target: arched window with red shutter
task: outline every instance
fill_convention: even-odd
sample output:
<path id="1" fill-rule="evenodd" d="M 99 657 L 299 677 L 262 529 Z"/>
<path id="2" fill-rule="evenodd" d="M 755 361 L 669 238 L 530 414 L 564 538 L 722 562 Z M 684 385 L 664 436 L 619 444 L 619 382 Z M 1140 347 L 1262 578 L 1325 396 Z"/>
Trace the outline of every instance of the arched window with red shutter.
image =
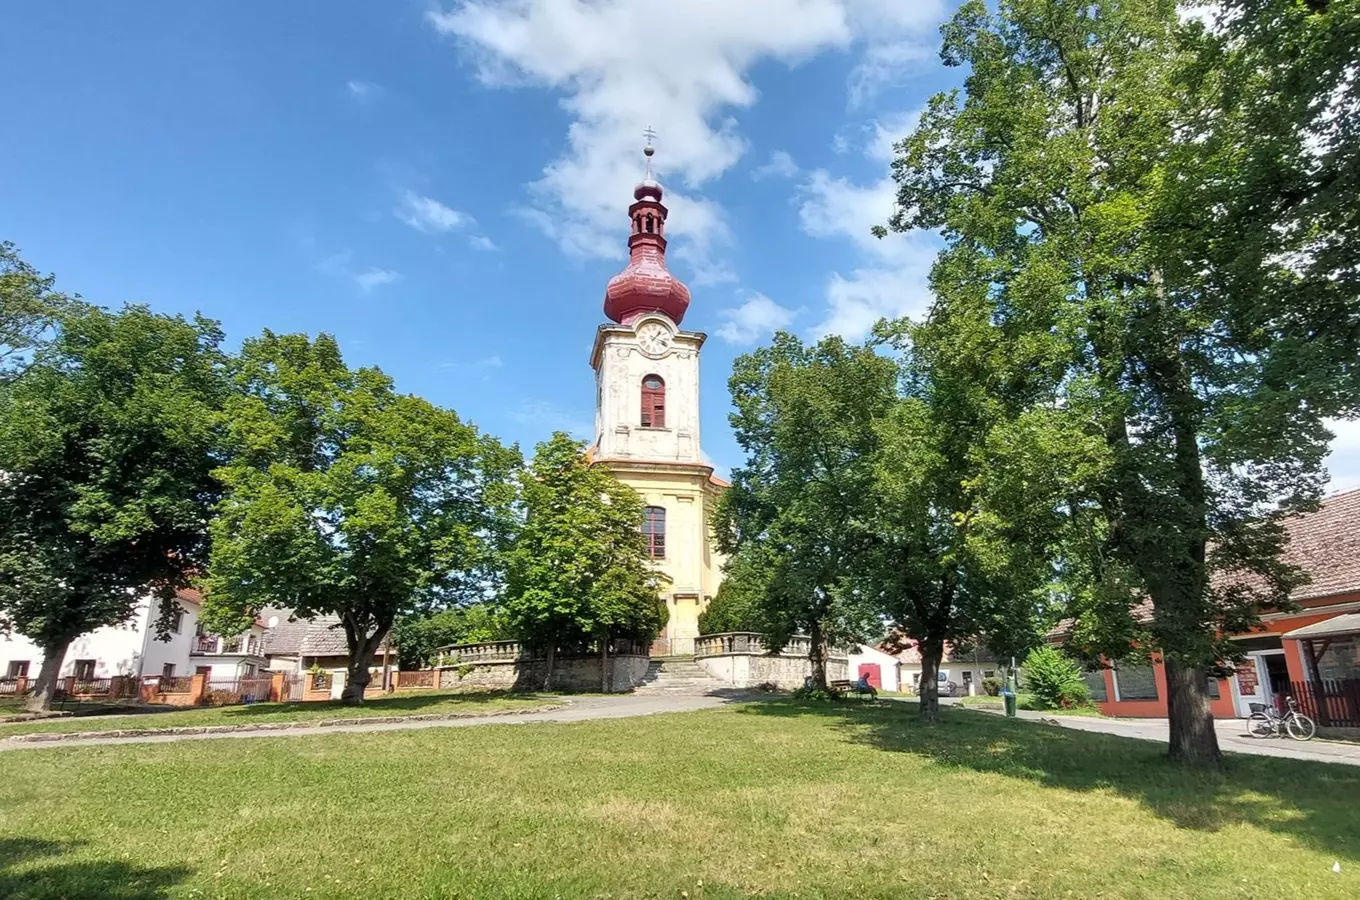
<path id="1" fill-rule="evenodd" d="M 656 506 L 645 506 L 642 530 L 647 540 L 647 546 L 649 557 L 653 559 L 661 559 L 665 557 L 665 508 Z"/>
<path id="2" fill-rule="evenodd" d="M 653 374 L 645 376 L 642 382 L 641 403 L 641 427 L 661 428 L 665 427 L 665 382 L 660 376 Z"/>

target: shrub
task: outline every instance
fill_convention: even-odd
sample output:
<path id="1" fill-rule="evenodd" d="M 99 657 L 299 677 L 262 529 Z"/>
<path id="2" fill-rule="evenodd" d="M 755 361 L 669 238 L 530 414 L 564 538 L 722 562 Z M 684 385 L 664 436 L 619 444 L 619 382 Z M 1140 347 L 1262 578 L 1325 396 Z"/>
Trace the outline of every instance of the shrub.
<path id="1" fill-rule="evenodd" d="M 794 691 L 792 696 L 796 699 L 824 702 L 834 702 L 842 699 L 840 693 L 828 689 L 824 690 L 811 684 L 806 684 Z"/>
<path id="2" fill-rule="evenodd" d="M 989 696 L 997 696 L 1001 693 L 1004 683 L 1002 679 L 993 675 L 992 677 L 987 677 L 982 680 L 982 685 L 984 693 Z"/>
<path id="3" fill-rule="evenodd" d="M 1046 709 L 1070 708 L 1089 704 L 1089 693 L 1085 684 L 1080 667 L 1073 660 L 1054 648 L 1042 647 L 1031 652 L 1023 665 L 1028 689 L 1040 707 Z"/>

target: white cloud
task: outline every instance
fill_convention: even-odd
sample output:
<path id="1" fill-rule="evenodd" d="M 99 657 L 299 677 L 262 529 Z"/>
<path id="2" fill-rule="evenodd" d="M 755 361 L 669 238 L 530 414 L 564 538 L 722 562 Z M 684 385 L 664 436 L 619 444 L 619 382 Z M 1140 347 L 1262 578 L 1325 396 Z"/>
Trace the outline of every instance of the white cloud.
<path id="1" fill-rule="evenodd" d="M 399 272 L 370 266 L 362 271 L 355 271 L 353 264 L 353 253 L 349 250 L 344 250 L 321 259 L 316 265 L 316 270 L 326 275 L 351 281 L 362 291 L 366 293 L 377 287 L 397 281 L 401 276 Z"/>
<path id="2" fill-rule="evenodd" d="M 924 107 L 900 113 L 878 117 L 870 126 L 870 138 L 865 150 L 866 156 L 872 160 L 883 162 L 891 162 L 896 156 L 894 145 L 914 131 L 924 111 Z"/>
<path id="3" fill-rule="evenodd" d="M 724 321 L 717 331 L 718 336 L 733 344 L 751 344 L 780 329 L 787 328 L 798 312 L 780 305 L 764 294 L 753 292 L 741 306 L 724 310 L 720 314 Z"/>
<path id="4" fill-rule="evenodd" d="M 577 439 L 588 440 L 594 436 L 594 422 L 575 410 L 568 410 L 551 402 L 535 400 L 524 400 L 517 411 L 509 413 L 509 418 L 516 422 L 526 425 L 532 425 L 543 433 L 545 439 L 550 432 L 563 431 Z"/>
<path id="5" fill-rule="evenodd" d="M 380 86 L 371 82 L 360 80 L 349 80 L 346 84 L 347 91 L 352 100 L 361 105 L 366 105 L 376 100 L 384 92 Z"/>
<path id="6" fill-rule="evenodd" d="M 369 267 L 362 272 L 351 275 L 354 281 L 362 291 L 368 292 L 377 287 L 395 282 L 401 277 L 399 272 L 375 267 Z"/>
<path id="7" fill-rule="evenodd" d="M 1352 420 L 1328 420 L 1327 425 L 1335 436 L 1331 444 L 1331 451 L 1325 462 L 1331 477 L 1328 489 L 1333 492 L 1360 488 L 1360 421 Z"/>
<path id="8" fill-rule="evenodd" d="M 499 369 L 503 367 L 503 361 L 499 355 L 494 354 L 472 361 L 447 361 L 439 363 L 438 367 L 444 369 L 453 369 L 472 372 L 484 372 L 488 370 Z"/>
<path id="9" fill-rule="evenodd" d="M 501 249 L 491 239 L 483 235 L 472 235 L 469 239 L 469 243 L 474 249 L 485 252 L 493 252 Z"/>
<path id="10" fill-rule="evenodd" d="M 772 153 L 768 162 L 752 170 L 751 176 L 755 180 L 761 180 L 768 177 L 790 178 L 798 174 L 799 168 L 792 156 L 787 151 L 777 150 Z"/>
<path id="11" fill-rule="evenodd" d="M 883 90 L 904 84 L 908 76 L 922 68 L 922 64 L 934 56 L 934 48 L 915 40 L 882 43 L 869 47 L 862 60 L 851 74 L 849 88 L 849 97 L 852 108 L 862 108 L 869 105 Z"/>
<path id="12" fill-rule="evenodd" d="M 834 272 L 827 286 L 828 311 L 823 319 L 810 330 L 817 338 L 834 332 L 853 340 L 865 336 L 878 319 L 922 315 L 930 301 L 928 275 L 938 249 L 934 237 L 923 233 L 891 234 L 879 240 L 869 230 L 874 225 L 886 223 L 895 205 L 895 184 L 890 177 L 867 185 L 859 185 L 817 169 L 799 187 L 799 215 L 805 233 L 815 237 L 849 240 L 865 258 L 865 264 L 846 275 Z"/>
<path id="13" fill-rule="evenodd" d="M 667 184 L 672 213 L 667 225 L 679 258 L 695 267 L 699 283 L 730 279 L 732 273 L 720 258 L 731 239 L 722 207 L 700 195 L 703 186 L 732 167 L 748 147 L 729 111 L 751 107 L 759 97 L 748 76 L 755 64 L 772 59 L 792 65 L 828 49 L 845 49 L 862 42 L 875 67 L 857 75 L 854 96 L 864 96 L 882 81 L 883 48 L 926 37 L 943 14 L 943 0 L 693 0 L 665 3 L 630 0 L 459 0 L 452 8 L 428 13 L 434 28 L 456 39 L 474 63 L 482 83 L 495 87 L 545 87 L 562 93 L 562 105 L 572 118 L 564 150 L 529 187 L 530 203 L 520 214 L 540 227 L 569 253 L 588 257 L 623 258 L 626 232 L 625 208 L 642 171 L 640 131 L 652 124 L 660 131 L 656 160 L 658 178 Z"/>
<path id="14" fill-rule="evenodd" d="M 933 255 L 931 251 L 921 265 L 892 268 L 869 268 L 852 270 L 849 278 L 834 272 L 827 289 L 829 309 L 825 318 L 812 329 L 812 334 L 818 338 L 834 333 L 853 340 L 865 337 L 880 318 L 921 317 L 929 307 L 931 296 L 926 277 Z"/>
<path id="15" fill-rule="evenodd" d="M 436 233 L 447 232 L 473 222 L 472 217 L 449 207 L 438 200 L 408 190 L 403 193 L 401 202 L 394 214 L 402 221 L 413 228 L 426 233 Z"/>

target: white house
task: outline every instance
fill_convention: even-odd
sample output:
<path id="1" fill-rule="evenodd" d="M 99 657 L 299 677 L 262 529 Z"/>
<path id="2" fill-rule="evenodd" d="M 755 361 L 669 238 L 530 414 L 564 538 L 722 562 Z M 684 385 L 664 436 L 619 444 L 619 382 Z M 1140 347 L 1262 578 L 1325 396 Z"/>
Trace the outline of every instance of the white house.
<path id="1" fill-rule="evenodd" d="M 901 691 L 901 661 L 895 656 L 876 647 L 862 644 L 857 650 L 848 655 L 848 677 L 852 679 L 867 678 L 868 682 L 878 689 L 896 692 Z"/>
<path id="2" fill-rule="evenodd" d="M 865 675 L 878 689 L 916 694 L 923 661 L 914 641 L 897 636 L 877 646 L 864 645 L 849 656 L 849 678 L 856 679 Z M 983 692 L 982 679 L 999 675 L 1002 667 L 986 650 L 963 652 L 947 643 L 939 671 L 941 694 L 960 696 Z M 888 652 L 898 647 L 903 647 L 897 653 Z"/>
<path id="3" fill-rule="evenodd" d="M 198 622 L 202 598 L 197 591 L 185 590 L 176 594 L 180 611 L 167 641 L 156 635 L 157 604 L 149 597 L 139 604 L 130 622 L 121 626 L 99 628 L 76 639 L 69 648 L 59 674 L 83 680 L 105 678 L 117 675 L 170 677 L 205 674 L 212 678 L 236 678 L 252 675 L 266 667 L 263 651 L 263 626 L 257 621 L 248 633 L 226 639 L 206 632 Z M 36 679 L 44 659 L 41 650 L 26 638 L 16 635 L 0 638 L 0 677 Z"/>

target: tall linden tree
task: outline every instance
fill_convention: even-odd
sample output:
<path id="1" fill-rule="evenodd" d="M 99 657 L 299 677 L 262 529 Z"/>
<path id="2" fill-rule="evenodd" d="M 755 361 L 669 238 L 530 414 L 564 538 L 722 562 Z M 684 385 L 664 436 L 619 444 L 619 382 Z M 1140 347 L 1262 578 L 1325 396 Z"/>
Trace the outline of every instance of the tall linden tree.
<path id="1" fill-rule="evenodd" d="M 1245 64 L 1236 88 L 1286 87 L 1276 101 L 1230 89 L 1234 46 L 1260 55 L 1262 46 L 1209 35 L 1171 0 L 1003 0 L 993 13 L 982 0 L 969 0 L 943 28 L 943 60 L 968 71 L 962 88 L 932 96 L 915 131 L 899 144 L 892 170 L 900 191 L 891 229 L 938 229 L 946 244 L 932 273 L 940 307 L 986 299 L 989 321 L 1031 377 L 1020 381 L 1028 404 L 1051 410 L 1054 423 L 1090 449 L 1081 476 L 1067 480 L 1064 506 L 1089 524 L 1062 552 L 1079 642 L 1109 654 L 1158 653 L 1167 667 L 1171 758 L 1188 764 L 1216 766 L 1221 758 L 1207 704 L 1207 679 L 1235 654 L 1225 636 L 1250 628 L 1260 608 L 1286 603 L 1299 574 L 1280 563 L 1283 517 L 1316 503 L 1324 480 L 1325 418 L 1357 411 L 1356 338 L 1360 331 L 1353 258 L 1339 259 L 1348 244 L 1331 234 L 1307 235 L 1280 218 L 1281 232 L 1257 218 L 1262 203 L 1288 213 L 1279 193 L 1295 189 L 1319 210 L 1316 227 L 1336 231 L 1346 217 L 1316 192 L 1319 174 L 1288 155 L 1304 146 L 1334 147 L 1331 126 L 1310 146 L 1306 132 L 1265 114 L 1266 106 L 1306 120 L 1307 102 L 1289 102 L 1288 80 Z M 1306 40 L 1305 4 L 1237 3 L 1250 13 L 1288 6 L 1291 40 L 1301 54 L 1336 48 L 1335 42 Z M 1255 115 L 1272 124 L 1263 143 L 1241 126 Z M 1303 295 L 1292 288 L 1308 278 L 1328 285 Z M 1147 601 L 1154 611 L 1149 624 L 1131 612 Z M 998 381 L 978 388 L 1003 394 L 1015 385 Z M 1325 151 L 1321 162 L 1349 158 Z M 1327 68 L 1308 63 L 1310 78 Z"/>
<path id="2" fill-rule="evenodd" d="M 244 343 L 236 375 L 237 391 L 226 407 L 225 430 L 234 458 L 217 473 L 229 488 L 211 528 L 212 547 L 204 615 L 209 626 L 226 634 L 243 630 L 263 606 L 291 607 L 301 619 L 329 613 L 338 617 L 350 652 L 344 701 L 362 703 L 374 654 L 399 617 L 485 595 L 495 587 L 500 557 L 514 529 L 515 474 L 521 463 L 518 451 L 482 434 L 455 414 L 414 396 L 396 393 L 390 378 L 375 368 L 348 369 L 331 336 L 279 335 L 268 332 Z"/>
<path id="3" fill-rule="evenodd" d="M 175 609 L 174 596 L 206 562 L 208 519 L 222 488 L 212 472 L 222 464 L 216 418 L 230 390 L 216 322 L 158 315 L 136 305 L 115 313 L 78 303 L 63 303 L 57 312 L 42 311 L 16 330 L 30 339 L 24 351 L 11 357 L 13 379 L 0 387 L 0 632 L 24 635 L 41 648 L 44 659 L 28 701 L 30 710 L 49 709 L 63 661 L 71 642 L 84 633 L 130 622 L 149 596 L 155 604 L 153 619 L 163 634 Z M 33 270 L 0 265 L 7 310 L 40 308 L 9 303 L 18 293 L 33 301 L 47 300 L 47 282 L 20 284 Z M 55 337 L 37 341 L 39 320 L 55 324 Z M 23 342 L 7 335 L 11 347 Z"/>

